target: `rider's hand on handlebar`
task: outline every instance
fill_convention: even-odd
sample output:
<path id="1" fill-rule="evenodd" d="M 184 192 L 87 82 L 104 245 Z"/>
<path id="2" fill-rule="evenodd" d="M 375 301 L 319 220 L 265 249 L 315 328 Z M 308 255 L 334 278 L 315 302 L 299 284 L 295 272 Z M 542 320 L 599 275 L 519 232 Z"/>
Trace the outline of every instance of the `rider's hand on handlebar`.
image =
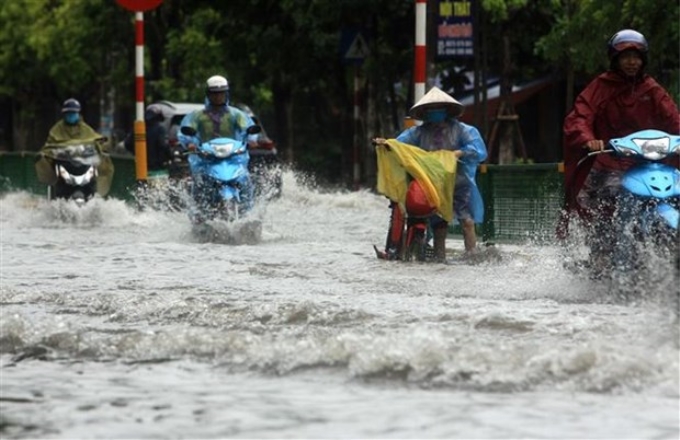
<path id="1" fill-rule="evenodd" d="M 190 152 L 194 152 L 197 149 L 195 144 L 193 143 L 189 143 L 187 146 L 187 150 Z"/>
<path id="2" fill-rule="evenodd" d="M 603 151 L 604 149 L 604 141 L 600 140 L 590 140 L 585 144 L 584 148 L 589 150 L 590 151 Z"/>
<path id="3" fill-rule="evenodd" d="M 386 143 L 386 139 L 385 138 L 377 137 L 373 139 L 372 142 L 375 145 L 383 145 Z"/>

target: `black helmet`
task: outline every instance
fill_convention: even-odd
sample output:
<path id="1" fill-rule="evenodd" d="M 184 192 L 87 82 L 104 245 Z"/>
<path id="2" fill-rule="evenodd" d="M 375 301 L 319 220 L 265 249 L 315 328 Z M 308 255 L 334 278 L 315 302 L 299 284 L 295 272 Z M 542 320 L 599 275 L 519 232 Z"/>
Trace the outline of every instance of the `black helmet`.
<path id="1" fill-rule="evenodd" d="M 608 55 L 611 67 L 615 67 L 615 61 L 620 53 L 626 50 L 632 49 L 639 52 L 643 61 L 643 68 L 647 63 L 648 43 L 643 34 L 631 29 L 625 29 L 619 31 L 612 36 L 607 45 Z"/>
<path id="2" fill-rule="evenodd" d="M 81 106 L 79 102 L 75 99 L 73 98 L 68 98 L 62 105 L 62 110 L 61 108 L 62 113 L 69 112 L 80 112 L 81 110 Z"/>
<path id="3" fill-rule="evenodd" d="M 156 104 L 151 104 L 146 108 L 144 116 L 145 121 L 149 122 L 160 121 L 163 119 L 163 114 L 162 110 L 160 106 Z"/>

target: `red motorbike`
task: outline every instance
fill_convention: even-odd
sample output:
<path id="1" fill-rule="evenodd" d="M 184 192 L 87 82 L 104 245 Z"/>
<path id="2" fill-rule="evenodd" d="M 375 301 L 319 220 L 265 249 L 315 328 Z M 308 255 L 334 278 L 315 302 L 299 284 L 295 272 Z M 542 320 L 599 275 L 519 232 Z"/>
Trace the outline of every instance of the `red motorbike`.
<path id="1" fill-rule="evenodd" d="M 388 260 L 415 261 L 430 261 L 434 256 L 432 247 L 428 245 L 428 235 L 429 217 L 433 215 L 436 210 L 428 201 L 421 185 L 417 180 L 411 180 L 407 190 L 405 203 L 406 213 L 404 213 L 397 203 L 391 202 L 390 206 L 391 210 L 390 224 L 386 238 L 385 251 L 381 251 L 374 245 L 374 249 L 378 258 Z"/>
<path id="2" fill-rule="evenodd" d="M 448 222 L 452 220 L 452 196 L 455 182 L 456 168 L 456 157 L 453 152 L 443 150 L 431 152 L 392 139 L 374 141 L 378 158 L 378 191 L 387 196 L 391 201 L 391 217 L 384 252 L 373 246 L 377 257 L 381 259 L 408 261 L 435 261 L 435 253 L 433 247 L 428 244 L 430 236 L 430 218 L 436 214 Z"/>

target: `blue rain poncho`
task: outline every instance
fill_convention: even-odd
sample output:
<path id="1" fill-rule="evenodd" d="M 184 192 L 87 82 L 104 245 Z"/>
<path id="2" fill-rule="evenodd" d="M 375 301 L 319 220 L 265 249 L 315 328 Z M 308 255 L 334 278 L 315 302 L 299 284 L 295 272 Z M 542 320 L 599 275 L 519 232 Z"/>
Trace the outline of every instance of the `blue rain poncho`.
<path id="1" fill-rule="evenodd" d="M 427 151 L 447 150 L 451 151 L 462 150 L 464 154 L 458 159 L 457 182 L 461 182 L 462 178 L 471 187 L 471 195 L 470 206 L 472 217 L 475 223 L 482 224 L 484 217 L 484 206 L 480 191 L 476 183 L 476 172 L 479 164 L 487 158 L 487 152 L 485 144 L 478 130 L 474 127 L 461 122 L 453 118 L 449 118 L 445 123 L 431 123 L 425 122 L 421 125 L 408 128 L 397 137 L 397 141 L 417 146 Z"/>
<path id="2" fill-rule="evenodd" d="M 186 115 L 181 122 L 181 127 L 188 126 L 193 127 L 197 132 L 196 136 L 187 136 L 180 132 L 177 138 L 184 147 L 190 143 L 204 142 L 221 137 L 226 137 L 242 141 L 246 136 L 246 130 L 255 123 L 252 118 L 238 108 L 226 105 L 219 108 L 213 108 L 206 102 L 205 109 L 192 112 Z M 249 141 L 256 142 L 258 135 L 251 135 L 247 137 Z"/>

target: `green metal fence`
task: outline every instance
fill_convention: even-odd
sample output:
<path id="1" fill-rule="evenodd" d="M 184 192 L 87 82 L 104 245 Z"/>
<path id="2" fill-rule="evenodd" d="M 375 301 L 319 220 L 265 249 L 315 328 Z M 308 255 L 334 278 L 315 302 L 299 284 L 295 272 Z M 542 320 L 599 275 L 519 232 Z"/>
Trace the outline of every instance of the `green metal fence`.
<path id="1" fill-rule="evenodd" d="M 8 153 L 3 151 L 0 155 L 0 193 L 16 190 L 25 190 L 35 194 L 47 196 L 47 186 L 37 181 L 34 165 L 37 153 L 33 152 Z M 135 164 L 133 159 L 128 156 L 111 155 L 115 170 L 109 196 L 127 201 L 132 199 L 131 189 L 136 186 Z"/>
<path id="2" fill-rule="evenodd" d="M 482 192 L 485 204 L 485 221 L 480 230 L 484 240 L 527 240 L 542 241 L 551 240 L 554 236 L 556 224 L 563 201 L 563 177 L 560 164 L 533 164 L 531 165 L 483 165 L 478 174 L 478 183 Z"/>
<path id="3" fill-rule="evenodd" d="M 477 179 L 485 202 L 485 223 L 478 226 L 478 233 L 484 241 L 506 241 L 549 240 L 553 237 L 556 223 L 563 199 L 563 177 L 558 164 L 533 164 L 531 165 L 481 165 Z M 34 168 L 35 152 L 24 153 L 0 153 L 0 193 L 19 189 L 46 196 L 46 186 L 41 184 L 36 180 Z M 110 196 L 125 200 L 132 200 L 131 189 L 136 186 L 134 159 L 128 156 L 113 156 L 115 171 Z M 455 235 L 461 235 L 460 226 L 452 226 L 449 231 Z"/>

